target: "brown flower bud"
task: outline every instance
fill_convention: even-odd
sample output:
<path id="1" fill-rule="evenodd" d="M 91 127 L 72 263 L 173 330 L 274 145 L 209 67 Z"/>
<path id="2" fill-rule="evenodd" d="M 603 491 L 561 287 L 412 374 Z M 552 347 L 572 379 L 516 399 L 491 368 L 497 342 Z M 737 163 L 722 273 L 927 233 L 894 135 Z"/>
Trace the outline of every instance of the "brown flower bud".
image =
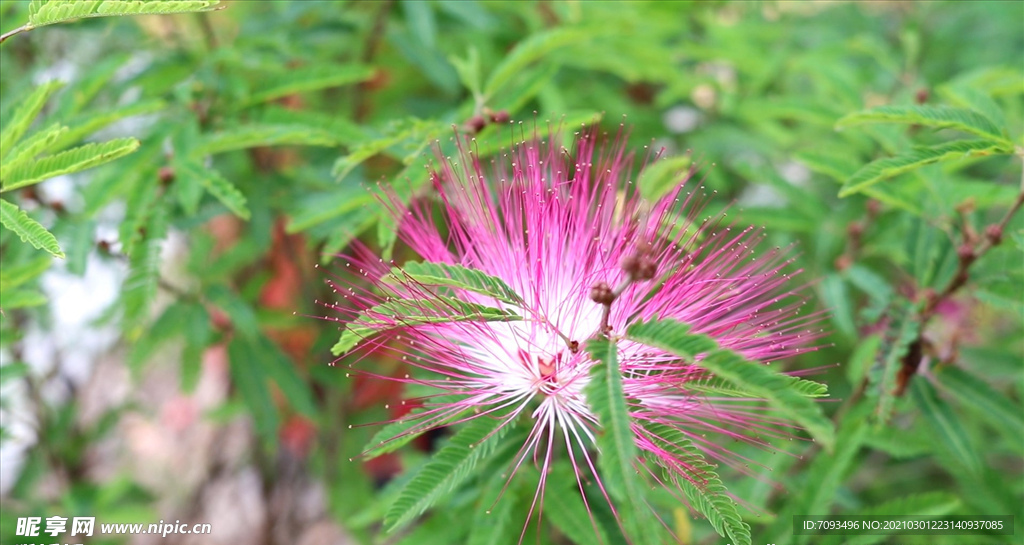
<path id="1" fill-rule="evenodd" d="M 878 201 L 873 199 L 868 201 L 866 206 L 869 217 L 873 217 L 877 215 L 881 210 L 881 203 Z"/>
<path id="2" fill-rule="evenodd" d="M 993 224 L 986 227 L 985 231 L 985 235 L 989 241 L 991 245 L 995 246 L 1001 242 L 1003 235 L 1003 228 L 997 224 Z"/>
<path id="3" fill-rule="evenodd" d="M 657 274 L 657 265 L 654 260 L 647 256 L 642 254 L 633 254 L 623 259 L 621 265 L 623 269 L 630 277 L 633 281 L 642 280 L 650 280 Z"/>
<path id="4" fill-rule="evenodd" d="M 175 177 L 175 173 L 173 169 L 169 166 L 162 166 L 158 172 L 158 176 L 160 183 L 164 185 L 169 185 L 173 181 Z"/>
<path id="5" fill-rule="evenodd" d="M 923 104 L 928 101 L 929 95 L 929 90 L 926 88 L 922 88 L 917 91 L 915 95 L 915 100 L 917 104 Z"/>
<path id="6" fill-rule="evenodd" d="M 975 250 L 970 244 L 963 244 L 958 248 L 957 252 L 958 256 L 962 262 L 969 263 L 973 262 L 976 257 Z"/>
<path id="7" fill-rule="evenodd" d="M 853 259 L 848 255 L 845 254 L 840 256 L 836 259 L 834 264 L 835 268 L 839 271 L 843 271 L 849 268 L 853 263 Z"/>
<path id="8" fill-rule="evenodd" d="M 490 120 L 495 123 L 504 123 L 509 122 L 510 116 L 507 110 L 501 110 L 497 112 L 492 112 L 490 115 Z"/>
<path id="9" fill-rule="evenodd" d="M 487 121 L 484 117 L 479 115 L 475 115 L 468 120 L 465 125 L 467 131 L 471 133 L 476 134 L 486 126 Z"/>
<path id="10" fill-rule="evenodd" d="M 612 304 L 614 302 L 615 296 L 610 286 L 604 282 L 598 282 L 592 286 L 590 293 L 590 299 L 599 304 L 607 306 Z"/>

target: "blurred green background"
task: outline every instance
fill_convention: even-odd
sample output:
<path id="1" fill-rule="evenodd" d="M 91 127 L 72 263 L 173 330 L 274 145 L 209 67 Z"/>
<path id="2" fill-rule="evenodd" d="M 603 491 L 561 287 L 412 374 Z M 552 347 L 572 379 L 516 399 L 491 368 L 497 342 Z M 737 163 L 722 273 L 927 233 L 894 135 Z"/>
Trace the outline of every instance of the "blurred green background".
<path id="1" fill-rule="evenodd" d="M 329 363 L 339 324 L 322 319 L 332 258 L 357 236 L 374 249 L 405 260 L 416 255 L 395 242 L 393 223 L 368 187 L 391 183 L 406 198 L 422 189 L 435 140 L 446 150 L 455 131 L 475 133 L 485 155 L 527 134 L 596 123 L 612 132 L 625 122 L 639 158 L 659 149 L 667 159 L 638 174 L 642 190 L 655 197 L 691 162 L 714 195 L 708 211 L 724 210 L 735 224 L 764 226 L 771 245 L 798 244 L 797 264 L 814 297 L 809 312 L 828 309 L 829 347 L 783 364 L 790 369 L 815 368 L 832 395 L 823 405 L 838 427 L 838 449 L 829 455 L 800 440 L 768 452 L 737 446 L 750 459 L 749 474 L 722 473 L 758 543 L 844 543 L 844 539 L 792 535 L 791 515 L 832 513 L 1013 515 L 1024 521 L 1024 240 L 1020 216 L 1006 223 L 999 244 L 984 232 L 1020 200 L 1024 110 L 1024 2 L 940 2 L 400 1 L 233 1 L 205 13 L 86 19 L 14 34 L 0 46 L 1 121 L 13 127 L 34 97 L 40 112 L 27 134 L 54 140 L 2 174 L 4 198 L 54 234 L 62 259 L 31 246 L 10 229 L 0 230 L 0 371 L 2 543 L 13 543 L 17 517 L 90 515 L 105 523 L 174 520 L 213 524 L 211 536 L 94 536 L 87 543 L 176 543 L 219 544 L 476 543 L 477 482 L 448 495 L 412 530 L 386 535 L 379 527 L 403 469 L 419 465 L 433 446 L 429 440 L 371 461 L 357 459 L 376 427 L 359 426 L 396 417 L 384 407 L 402 396 L 389 384 L 355 381 Z M 651 501 L 684 543 L 725 543 L 706 521 L 654 493 Z M 110 142 L 111 157 L 64 170 L 39 165 L 46 157 L 85 142 Z M 959 108 L 961 118 L 936 121 L 911 108 L 887 124 L 860 112 L 885 105 Z M 549 514 L 526 541 L 587 544 Z M 2 0 L 0 32 L 29 22 L 29 2 Z M 906 537 L 900 543 L 963 544 L 963 536 Z M 521 505 L 501 542 L 516 543 L 526 511 Z M 1024 543 L 1020 527 L 1015 536 L 972 536 L 971 543 Z M 964 268 L 963 246 L 984 254 Z M 382 374 L 399 370 L 400 361 L 379 361 Z M 962 141 L 940 154 L 920 150 Z"/>

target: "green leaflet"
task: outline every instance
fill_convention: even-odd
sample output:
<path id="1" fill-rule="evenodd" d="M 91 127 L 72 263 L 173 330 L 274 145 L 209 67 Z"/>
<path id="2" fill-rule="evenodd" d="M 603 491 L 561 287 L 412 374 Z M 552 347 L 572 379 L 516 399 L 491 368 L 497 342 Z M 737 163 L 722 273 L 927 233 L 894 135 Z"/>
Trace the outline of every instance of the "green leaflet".
<path id="1" fill-rule="evenodd" d="M 166 104 L 160 100 L 151 100 L 118 108 L 108 111 L 103 111 L 97 114 L 80 115 L 66 122 L 68 126 L 67 131 L 60 136 L 53 144 L 55 150 L 61 150 L 73 144 L 118 120 L 130 117 L 155 113 L 165 108 Z"/>
<path id="2" fill-rule="evenodd" d="M 736 503 L 728 494 L 713 465 L 708 463 L 692 441 L 681 432 L 666 425 L 655 423 L 645 423 L 643 427 L 646 435 L 653 443 L 682 460 L 693 469 L 692 477 L 703 482 L 698 486 L 685 477 L 679 477 L 672 468 L 664 468 L 667 478 L 680 487 L 693 507 L 707 518 L 709 522 L 720 536 L 728 537 L 734 545 L 751 545 L 750 527 L 742 521 Z M 657 463 L 657 458 L 647 457 Z"/>
<path id="3" fill-rule="evenodd" d="M 144 239 L 139 247 L 130 257 L 130 268 L 122 289 L 122 299 L 124 307 L 124 321 L 130 339 L 138 338 L 143 332 L 148 321 L 149 309 L 156 295 L 159 278 L 160 252 L 167 229 L 167 211 L 159 207 L 146 223 L 147 231 Z"/>
<path id="4" fill-rule="evenodd" d="M 805 543 L 810 536 L 793 536 L 792 516 L 806 514 L 823 515 L 829 513 L 831 504 L 844 480 L 848 469 L 853 465 L 863 443 L 869 428 L 865 420 L 870 409 L 869 405 L 863 403 L 854 407 L 844 420 L 839 430 L 835 450 L 829 455 L 819 455 L 814 458 L 806 473 L 806 483 L 799 496 L 790 499 L 785 510 L 779 516 L 774 527 L 774 539 L 780 543 Z"/>
<path id="5" fill-rule="evenodd" d="M 610 543 L 609 537 L 603 526 L 598 521 L 593 519 L 588 507 L 584 502 L 576 475 L 568 463 L 563 462 L 555 465 L 548 476 L 544 492 L 544 508 L 545 518 L 574 543 L 578 545 L 589 545 L 595 543 Z"/>
<path id="6" fill-rule="evenodd" d="M 18 235 L 21 240 L 29 243 L 36 248 L 45 250 L 55 257 L 64 258 L 64 254 L 61 250 L 55 237 L 40 224 L 34 220 L 14 204 L 6 200 L 0 199 L 0 224 Z"/>
<path id="7" fill-rule="evenodd" d="M 274 100 L 291 94 L 315 91 L 365 81 L 373 77 L 375 71 L 372 67 L 360 65 L 346 65 L 342 66 L 319 66 L 285 72 L 277 75 L 283 83 L 264 89 L 237 104 L 236 109 L 241 109 L 251 105 Z"/>
<path id="8" fill-rule="evenodd" d="M 838 273 L 831 273 L 824 278 L 820 284 L 823 300 L 830 311 L 830 316 L 838 329 L 850 337 L 854 337 L 856 333 L 856 328 L 853 315 L 853 304 L 845 281 Z"/>
<path id="9" fill-rule="evenodd" d="M 396 328 L 436 323 L 443 323 L 477 321 L 520 321 L 522 317 L 514 313 L 495 308 L 467 302 L 451 297 L 437 295 L 432 299 L 398 300 L 386 302 L 368 309 L 342 332 L 340 339 L 332 348 L 332 354 L 339 356 L 354 348 L 362 339 L 383 331 Z M 385 314 L 389 319 L 374 318 L 374 315 Z"/>
<path id="10" fill-rule="evenodd" d="M 954 81 L 939 87 L 938 92 L 953 104 L 965 108 L 973 110 L 983 115 L 995 124 L 999 124 L 1006 119 L 1006 115 L 995 101 L 989 95 L 966 83 Z"/>
<path id="11" fill-rule="evenodd" d="M 534 62 L 544 57 L 555 50 L 575 42 L 584 42 L 595 37 L 593 33 L 588 33 L 580 29 L 561 28 L 538 33 L 530 36 L 517 44 L 513 49 L 493 70 L 484 87 L 483 94 L 488 97 L 492 96 L 512 79 L 515 75 Z"/>
<path id="12" fill-rule="evenodd" d="M 524 299 L 502 280 L 479 271 L 458 265 L 430 262 L 409 262 L 400 267 L 392 268 L 389 276 L 385 277 L 386 282 L 409 279 L 417 283 L 427 285 L 446 286 L 466 290 L 493 298 L 511 305 L 523 306 Z"/>
<path id="13" fill-rule="evenodd" d="M 255 147 L 288 145 L 333 147 L 339 144 L 337 139 L 325 129 L 295 124 L 248 124 L 204 136 L 191 152 L 194 159 L 206 154 L 216 154 Z"/>
<path id="14" fill-rule="evenodd" d="M 469 477 L 477 464 L 492 455 L 503 437 L 514 424 L 493 415 L 482 415 L 473 419 L 454 435 L 446 446 L 436 453 L 433 457 L 405 486 L 385 516 L 385 525 L 390 532 L 405 525 L 421 514 L 443 495 L 455 488 Z"/>
<path id="15" fill-rule="evenodd" d="M 1024 409 L 1015 405 L 1008 397 L 992 388 L 988 383 L 962 369 L 951 366 L 944 366 L 934 372 L 940 383 L 948 393 L 973 409 L 981 416 L 987 420 L 991 426 L 1005 434 L 1015 443 L 1019 443 L 1024 434 Z"/>
<path id="16" fill-rule="evenodd" d="M 182 175 L 199 181 L 203 187 L 233 213 L 244 220 L 248 220 L 250 216 L 245 195 L 217 171 L 211 168 L 202 168 L 196 161 L 184 160 L 175 163 L 175 169 Z"/>
<path id="17" fill-rule="evenodd" d="M 56 176 L 82 171 L 108 162 L 133 152 L 140 146 L 139 141 L 133 138 L 121 138 L 105 142 L 88 144 L 42 158 L 34 162 L 24 161 L 10 170 L 0 182 L 2 186 L 1 191 L 8 191 L 31 185 Z"/>
<path id="18" fill-rule="evenodd" d="M 639 453 L 632 430 L 632 423 L 623 387 L 622 376 L 617 357 L 617 345 L 607 338 L 589 340 L 585 348 L 592 358 L 599 362 L 590 370 L 590 380 L 585 389 L 586 400 L 598 419 L 603 432 L 598 437 L 600 477 L 611 497 L 615 499 L 627 533 L 634 543 L 653 543 L 653 535 L 646 527 L 645 505 L 641 500 L 644 488 L 635 468 Z"/>
<path id="19" fill-rule="evenodd" d="M 46 295 L 34 289 L 14 289 L 3 293 L 2 301 L 0 301 L 0 308 L 7 310 L 44 305 L 47 301 Z"/>
<path id="20" fill-rule="evenodd" d="M 261 355 L 245 337 L 236 335 L 228 345 L 228 352 L 230 363 L 230 372 L 233 382 L 250 412 L 256 431 L 268 447 L 277 443 L 280 415 L 272 397 L 265 376 L 257 363 Z"/>
<path id="21" fill-rule="evenodd" d="M 52 262 L 52 258 L 45 256 L 39 256 L 30 260 L 19 263 L 5 264 L 0 269 L 0 291 L 2 291 L 15 288 L 42 275 L 49 267 Z"/>
<path id="22" fill-rule="evenodd" d="M 483 479 L 483 485 L 480 490 L 478 503 L 476 507 L 469 535 L 466 541 L 467 545 L 513 545 L 517 543 L 518 532 L 513 526 L 514 510 L 518 502 L 518 490 L 514 487 L 506 487 L 509 478 L 505 472 L 498 471 Z"/>
<path id="23" fill-rule="evenodd" d="M 692 164 L 692 157 L 686 156 L 674 157 L 660 159 L 646 166 L 639 175 L 638 184 L 641 195 L 646 199 L 654 202 L 686 180 L 688 176 L 688 171 Z"/>
<path id="24" fill-rule="evenodd" d="M 29 4 L 29 16 L 28 27 L 32 28 L 88 17 L 182 13 L 215 10 L 219 0 L 134 0 L 130 1 L 116 0 L 32 0 Z"/>
<path id="25" fill-rule="evenodd" d="M 422 418 L 418 417 L 428 409 L 422 408 L 416 408 L 401 419 L 390 423 L 380 428 L 367 443 L 363 456 L 370 458 L 398 450 L 426 431 L 445 425 L 464 415 L 466 411 L 454 411 L 441 418 L 430 417 Z M 430 404 L 443 404 L 453 403 L 458 400 L 458 396 L 441 396 L 431 399 Z M 430 425 L 423 425 L 428 421 Z"/>
<path id="26" fill-rule="evenodd" d="M 62 82 L 54 80 L 38 86 L 18 105 L 12 117 L 0 131 L 0 160 L 4 159 L 8 153 L 27 130 L 32 122 L 42 109 L 48 98 L 63 86 Z"/>
<path id="27" fill-rule="evenodd" d="M 55 144 L 67 132 L 68 128 L 58 124 L 54 124 L 46 128 L 38 131 L 22 141 L 11 151 L 9 158 L 0 164 L 0 180 L 6 179 L 10 171 L 33 159 L 42 152 L 53 148 Z"/>
<path id="28" fill-rule="evenodd" d="M 998 126 L 986 117 L 970 109 L 941 106 L 882 106 L 849 114 L 835 123 L 838 128 L 865 123 L 901 123 L 922 125 L 939 129 L 950 128 L 995 141 L 1001 145 L 1013 147 L 1007 137 L 1005 129 Z"/>
<path id="29" fill-rule="evenodd" d="M 692 363 L 709 371 L 714 376 L 762 399 L 801 425 L 829 451 L 835 443 L 833 425 L 823 414 L 821 408 L 808 397 L 809 391 L 821 396 L 824 386 L 800 386 L 804 380 L 778 373 L 766 365 L 748 361 L 738 354 L 727 350 L 717 349 L 717 344 L 707 336 L 690 334 L 688 325 L 672 319 L 653 320 L 634 324 L 627 329 L 627 338 L 646 345 L 662 349 L 689 360 L 699 353 L 706 352 L 705 357 Z"/>
<path id="30" fill-rule="evenodd" d="M 881 368 L 876 372 L 869 372 L 868 378 L 876 385 L 878 398 L 875 415 L 879 426 L 886 424 L 889 420 L 895 404 L 896 378 L 902 363 L 903 358 L 907 356 L 912 344 L 917 338 L 920 324 L 915 318 L 918 306 L 909 306 L 898 314 L 894 313 L 897 319 L 898 326 L 894 327 L 895 335 L 886 346 Z"/>
<path id="31" fill-rule="evenodd" d="M 870 516 L 881 517 L 897 514 L 908 516 L 937 517 L 953 513 L 961 504 L 958 498 L 948 493 L 942 492 L 930 492 L 902 497 L 887 501 L 878 505 L 856 511 L 848 514 L 852 516 Z M 893 536 L 879 535 L 845 536 L 836 535 L 827 537 L 823 543 L 830 545 L 872 545 L 883 541 Z"/>
<path id="32" fill-rule="evenodd" d="M 985 156 L 1012 153 L 1012 146 L 987 140 L 958 140 L 938 145 L 927 147 L 915 147 L 911 151 L 892 157 L 876 160 L 862 167 L 845 181 L 839 192 L 839 197 L 847 197 L 875 184 L 908 171 L 917 169 L 932 163 L 955 160 L 978 156 Z"/>
<path id="33" fill-rule="evenodd" d="M 921 378 L 914 380 L 911 389 L 914 401 L 923 414 L 925 420 L 933 430 L 933 436 L 937 441 L 938 445 L 949 454 L 965 469 L 975 475 L 980 475 L 982 468 L 982 460 L 970 437 L 962 425 L 959 417 L 946 402 L 939 398 L 935 389 L 928 380 Z"/>

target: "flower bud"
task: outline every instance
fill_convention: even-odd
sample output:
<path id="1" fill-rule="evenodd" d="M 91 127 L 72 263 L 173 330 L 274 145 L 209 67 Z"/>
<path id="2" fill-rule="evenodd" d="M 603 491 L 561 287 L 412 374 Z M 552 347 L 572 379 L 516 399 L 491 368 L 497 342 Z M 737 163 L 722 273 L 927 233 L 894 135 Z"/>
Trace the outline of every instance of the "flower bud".
<path id="1" fill-rule="evenodd" d="M 992 246 L 997 245 L 1001 242 L 1003 235 L 1003 228 L 999 225 L 993 224 L 986 227 L 985 232 L 985 236 L 989 241 Z"/>
<path id="2" fill-rule="evenodd" d="M 657 264 L 649 256 L 638 254 L 632 254 L 623 259 L 622 264 L 622 268 L 630 277 L 633 281 L 642 280 L 650 280 L 657 274 Z"/>
<path id="3" fill-rule="evenodd" d="M 490 120 L 495 123 L 504 123 L 509 122 L 510 116 L 507 110 L 501 110 L 497 112 L 492 112 L 490 115 Z"/>
<path id="4" fill-rule="evenodd" d="M 590 299 L 599 304 L 607 306 L 612 304 L 614 302 L 615 296 L 610 286 L 604 282 L 598 282 L 592 286 L 590 293 Z"/>
<path id="5" fill-rule="evenodd" d="M 475 115 L 466 122 L 465 126 L 467 131 L 471 133 L 476 134 L 486 126 L 487 120 L 483 116 L 479 115 Z"/>
<path id="6" fill-rule="evenodd" d="M 957 252 L 958 256 L 962 262 L 970 263 L 976 258 L 975 249 L 969 244 L 963 244 L 958 248 Z"/>

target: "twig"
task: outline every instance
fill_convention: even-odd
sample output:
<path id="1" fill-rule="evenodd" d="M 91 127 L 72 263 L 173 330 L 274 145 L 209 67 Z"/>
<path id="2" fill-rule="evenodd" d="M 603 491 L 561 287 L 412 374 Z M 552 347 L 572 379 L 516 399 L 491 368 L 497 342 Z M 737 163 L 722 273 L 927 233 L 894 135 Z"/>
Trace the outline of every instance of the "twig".
<path id="1" fill-rule="evenodd" d="M 0 35 L 0 43 L 2 43 L 11 37 L 15 35 L 32 29 L 32 27 L 26 24 Z"/>
<path id="2" fill-rule="evenodd" d="M 1001 242 L 1005 229 L 1014 216 L 1024 205 L 1024 168 L 1022 168 L 1022 177 L 1020 190 L 1014 202 L 999 221 L 985 228 L 983 236 L 978 236 L 965 229 L 963 235 L 963 242 L 958 249 L 958 260 L 957 269 L 952 279 L 941 292 L 935 293 L 929 290 L 925 292 L 926 301 L 917 318 L 920 328 L 917 338 L 911 343 L 909 352 L 902 360 L 902 364 L 898 377 L 895 395 L 900 396 L 904 394 L 910 381 L 917 372 L 923 356 L 925 326 L 934 316 L 939 306 L 968 283 L 970 267 L 990 250 Z M 1024 160 L 1024 148 L 1017 148 L 1016 154 Z"/>

